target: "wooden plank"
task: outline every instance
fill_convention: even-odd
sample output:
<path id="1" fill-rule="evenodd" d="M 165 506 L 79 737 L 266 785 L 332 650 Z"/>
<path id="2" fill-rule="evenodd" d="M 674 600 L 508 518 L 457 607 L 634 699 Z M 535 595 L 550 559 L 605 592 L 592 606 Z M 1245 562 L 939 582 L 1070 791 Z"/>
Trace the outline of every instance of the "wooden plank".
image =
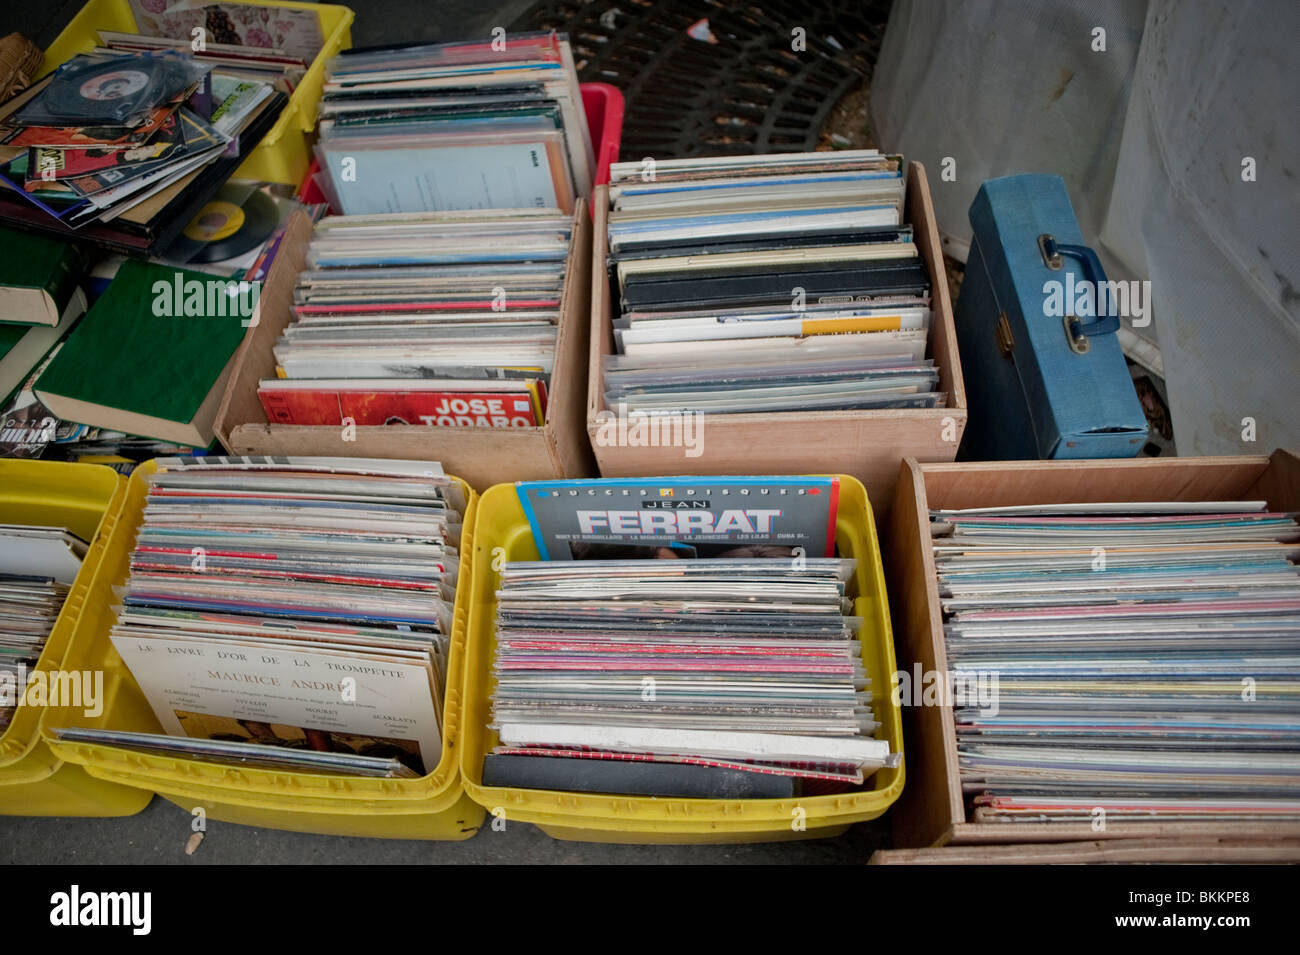
<path id="1" fill-rule="evenodd" d="M 604 356 L 615 353 L 612 325 L 613 311 L 606 262 L 608 250 L 608 222 L 609 208 L 608 185 L 599 185 L 594 192 L 593 227 L 590 266 L 590 332 L 589 337 L 587 423 L 590 434 L 594 436 L 593 423 L 604 404 Z M 601 451 L 594 449 L 599 459 Z"/>
<path id="2" fill-rule="evenodd" d="M 930 346 L 931 354 L 940 372 L 939 390 L 949 393 L 949 407 L 964 412 L 967 408 L 962 369 L 959 358 L 954 316 L 940 239 L 927 177 L 923 164 L 911 161 L 908 168 L 907 187 L 907 220 L 913 224 L 914 240 L 930 272 L 933 315 Z"/>
<path id="3" fill-rule="evenodd" d="M 1300 510 L 1300 457 L 1289 451 L 1279 449 L 1274 451 L 1269 460 L 1269 466 L 1244 496 L 1250 499 L 1262 499 L 1267 500 L 1271 509 L 1290 511 Z"/>
<path id="4" fill-rule="evenodd" d="M 918 672 L 948 672 L 937 589 L 930 583 L 934 578 L 933 555 L 929 546 L 929 521 L 922 473 L 916 461 L 910 458 L 901 463 L 888 543 L 883 555 L 889 587 L 898 667 L 909 675 L 915 688 Z M 958 784 L 956 742 L 951 706 L 915 706 L 905 697 L 903 711 L 908 782 L 891 815 L 895 844 L 913 846 L 936 844 L 944 840 L 953 824 L 964 820 L 963 798 Z"/>
<path id="5" fill-rule="evenodd" d="M 1282 864 L 1300 862 L 1300 839 L 1207 839 L 1195 838 L 1183 840 L 1153 839 L 1127 839 L 1046 845 L 953 846 L 938 848 L 877 850 L 868 861 L 872 865 L 1007 865 L 1161 863 L 1183 863 L 1187 864 L 1224 863 Z"/>
<path id="6" fill-rule="evenodd" d="M 544 436 L 552 465 L 553 477 L 589 477 L 597 473 L 585 426 L 585 412 L 590 326 L 590 282 L 592 227 L 585 200 L 579 199 L 575 208 L 571 252 L 567 265 L 556 343 L 556 354 Z M 503 447 L 494 472 L 496 483 L 527 479 L 518 475 Z"/>
<path id="7" fill-rule="evenodd" d="M 1103 831 L 1094 830 L 1090 822 L 1070 823 L 979 823 L 962 821 L 952 827 L 949 843 L 954 844 L 1059 843 L 1087 840 L 1140 839 L 1151 838 L 1300 838 L 1300 822 L 1261 821 L 1257 823 L 1225 822 L 1124 821 L 1111 817 Z"/>
<path id="8" fill-rule="evenodd" d="M 1160 500 L 1211 500 L 1243 497 L 1268 466 L 1269 459 L 1262 456 L 1225 456 L 1205 458 L 1151 458 L 1062 461 L 974 462 L 925 468 L 925 482 L 931 506 L 952 508 L 1051 503 Z"/>
<path id="9" fill-rule="evenodd" d="M 276 377 L 273 347 L 292 317 L 293 294 L 298 275 L 304 268 L 307 247 L 312 231 L 312 220 L 301 210 L 296 210 L 289 219 L 283 239 L 259 295 L 257 308 L 234 359 L 234 365 L 214 421 L 214 429 L 224 445 L 231 448 L 230 433 L 238 425 L 251 422 L 266 424 L 268 420 L 257 394 L 257 384 L 261 379 Z"/>

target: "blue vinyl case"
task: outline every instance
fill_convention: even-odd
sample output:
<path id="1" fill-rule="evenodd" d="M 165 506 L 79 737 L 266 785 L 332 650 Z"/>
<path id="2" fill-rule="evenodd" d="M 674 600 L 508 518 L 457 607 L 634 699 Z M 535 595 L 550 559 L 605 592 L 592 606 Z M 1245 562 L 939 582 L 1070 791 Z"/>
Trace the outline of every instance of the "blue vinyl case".
<path id="1" fill-rule="evenodd" d="M 969 408 L 968 423 L 959 455 L 962 460 L 1068 459 L 1136 456 L 1147 441 L 1148 427 L 1117 338 L 1119 321 L 1113 301 L 1096 308 L 1106 278 L 1095 252 L 1085 245 L 1063 179 L 1054 175 L 1024 174 L 989 180 L 982 185 L 968 213 L 974 233 L 955 316 Z M 1092 301 L 1077 294 L 1087 283 L 1092 288 Z"/>

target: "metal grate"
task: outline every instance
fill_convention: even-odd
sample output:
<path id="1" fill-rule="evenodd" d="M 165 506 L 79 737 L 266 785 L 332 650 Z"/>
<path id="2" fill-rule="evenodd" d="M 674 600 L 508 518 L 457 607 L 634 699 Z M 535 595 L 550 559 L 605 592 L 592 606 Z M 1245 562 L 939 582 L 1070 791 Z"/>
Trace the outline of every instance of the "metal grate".
<path id="1" fill-rule="evenodd" d="M 705 0 L 542 0 L 516 19 L 511 30 L 558 30 L 569 34 L 582 81 L 611 83 L 624 93 L 626 105 L 621 152 L 622 160 L 814 150 L 822 125 L 841 95 L 872 74 L 892 0 L 759 0 L 741 5 Z M 691 37 L 687 29 L 705 18 L 716 44 Z M 794 51 L 795 28 L 803 28 L 804 50 Z"/>

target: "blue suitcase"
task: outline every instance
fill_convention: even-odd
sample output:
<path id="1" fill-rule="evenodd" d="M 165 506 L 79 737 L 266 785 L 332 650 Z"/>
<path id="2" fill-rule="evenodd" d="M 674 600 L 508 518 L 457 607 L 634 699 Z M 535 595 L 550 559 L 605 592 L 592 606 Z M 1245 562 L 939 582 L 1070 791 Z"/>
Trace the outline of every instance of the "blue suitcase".
<path id="1" fill-rule="evenodd" d="M 1116 334 L 1125 301 L 1107 281 L 1096 254 L 1085 245 L 1062 178 L 1050 175 L 1026 174 L 985 181 L 968 213 L 974 233 L 955 318 L 970 416 L 958 457 L 962 460 L 1065 459 L 1136 456 L 1147 441 L 1148 428 Z"/>

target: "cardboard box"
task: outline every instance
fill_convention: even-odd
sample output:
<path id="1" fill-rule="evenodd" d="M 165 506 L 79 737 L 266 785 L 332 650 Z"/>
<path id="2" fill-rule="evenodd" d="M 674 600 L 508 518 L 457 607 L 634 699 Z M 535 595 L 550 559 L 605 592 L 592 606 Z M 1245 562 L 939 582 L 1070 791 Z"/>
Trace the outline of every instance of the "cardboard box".
<path id="1" fill-rule="evenodd" d="M 914 226 L 914 239 L 930 272 L 933 315 L 929 352 L 940 372 L 939 390 L 949 393 L 949 408 L 712 415 L 702 415 L 697 456 L 687 456 L 688 446 L 633 446 L 610 444 L 601 438 L 611 431 L 605 421 L 603 359 L 614 351 L 612 324 L 617 303 L 611 294 L 606 269 L 609 198 L 606 186 L 596 189 L 592 275 L 592 330 L 586 426 L 601 474 L 607 477 L 656 475 L 849 473 L 863 481 L 879 518 L 892 499 L 900 460 L 907 455 L 923 461 L 953 461 L 968 417 L 949 292 L 929 189 L 922 164 L 911 162 L 907 174 L 906 220 Z"/>
<path id="2" fill-rule="evenodd" d="M 948 672 L 928 518 L 929 509 L 1076 502 L 1263 499 L 1275 510 L 1300 511 L 1300 458 L 1282 450 L 1270 456 L 1244 456 L 938 464 L 923 465 L 910 458 L 902 463 L 885 557 L 899 670 L 909 670 L 918 662 L 922 671 Z M 1025 843 L 1174 837 L 1215 839 L 1300 838 L 1300 823 L 1111 821 L 1104 832 L 1095 831 L 1089 823 L 974 823 L 967 820 L 960 784 L 952 707 L 907 705 L 903 709 L 909 781 L 893 814 L 894 844 L 902 848 L 977 843 Z"/>
<path id="3" fill-rule="evenodd" d="M 588 350 L 588 303 L 591 227 L 585 202 L 580 200 L 574 214 L 573 248 L 561 303 L 561 312 L 546 424 L 534 428 L 436 427 L 409 425 L 355 427 L 355 440 L 345 440 L 343 428 L 270 424 L 257 396 L 258 381 L 276 376 L 272 346 L 292 318 L 291 308 L 297 276 L 304 266 L 312 225 L 305 215 L 296 214 L 262 290 L 253 323 L 234 359 L 234 367 L 216 418 L 217 435 L 233 455 L 319 455 L 440 461 L 447 472 L 457 474 L 477 489 L 512 481 L 593 476 L 596 472 L 584 426 L 585 373 Z"/>
<path id="4" fill-rule="evenodd" d="M 984 846 L 952 846 L 937 848 L 878 850 L 870 858 L 869 865 L 1006 865 L 1083 864 L 1243 864 L 1279 864 L 1300 862 L 1300 839 L 1124 839 L 1103 841 L 1026 845 Z"/>

